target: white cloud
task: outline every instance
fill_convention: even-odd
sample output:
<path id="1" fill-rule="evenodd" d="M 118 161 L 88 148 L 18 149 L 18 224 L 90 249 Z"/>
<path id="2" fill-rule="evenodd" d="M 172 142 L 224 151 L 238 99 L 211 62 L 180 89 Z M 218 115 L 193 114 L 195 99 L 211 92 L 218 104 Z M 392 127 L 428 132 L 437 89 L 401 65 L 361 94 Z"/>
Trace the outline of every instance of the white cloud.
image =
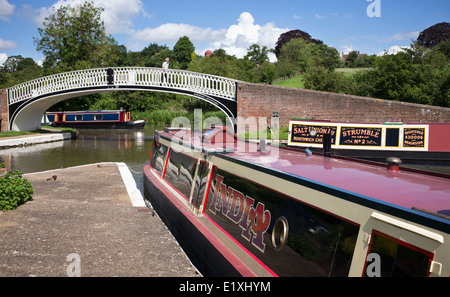
<path id="1" fill-rule="evenodd" d="M 395 55 L 396 54 L 399 52 L 402 52 L 406 50 L 404 49 L 409 47 L 405 46 L 402 46 L 394 45 L 389 48 L 389 50 L 378 53 L 378 56 L 382 56 L 386 54 L 390 55 L 393 54 Z"/>
<path id="2" fill-rule="evenodd" d="M 225 39 L 212 42 L 210 45 L 213 49 L 222 48 L 229 54 L 241 58 L 247 54 L 247 50 L 252 44 L 256 44 L 270 48 L 274 48 L 279 36 L 283 33 L 288 31 L 290 29 L 284 28 L 284 29 L 276 27 L 273 23 L 268 23 L 262 26 L 255 23 L 253 16 L 248 12 L 243 12 L 238 19 L 238 24 L 230 26 L 227 30 L 225 35 Z M 274 55 L 270 55 L 271 61 L 274 61 Z"/>
<path id="3" fill-rule="evenodd" d="M 408 40 L 417 39 L 420 33 L 419 31 L 412 31 L 414 32 L 410 32 L 406 33 L 402 32 L 395 34 L 390 37 L 389 38 L 390 41 L 403 41 Z"/>
<path id="4" fill-rule="evenodd" d="M 354 49 L 352 45 L 345 45 L 343 46 L 342 46 L 339 48 L 341 53 L 347 54 L 353 51 L 354 51 Z"/>
<path id="5" fill-rule="evenodd" d="M 241 58 L 246 55 L 248 48 L 254 43 L 270 48 L 274 48 L 277 40 L 281 34 L 288 31 L 288 28 L 278 28 L 272 23 L 267 23 L 263 25 L 256 24 L 252 15 L 248 12 L 243 12 L 239 17 L 236 23 L 227 28 L 218 29 L 206 28 L 180 23 L 167 23 L 154 27 L 150 27 L 137 30 L 134 28 L 133 19 L 139 16 L 150 17 L 145 11 L 142 0 L 93 0 L 94 4 L 105 9 L 102 16 L 108 34 L 117 34 L 122 33 L 130 36 L 129 40 L 126 46 L 132 50 L 139 50 L 149 43 L 157 42 L 155 43 L 174 44 L 181 36 L 188 36 L 196 47 L 202 48 L 202 52 L 197 50 L 198 54 L 203 54 L 205 49 L 214 50 L 220 48 L 225 49 L 228 54 Z M 43 20 L 53 12 L 52 9 L 57 9 L 64 5 L 69 5 L 74 6 L 84 3 L 85 0 L 59 0 L 50 7 L 44 7 L 39 9 L 36 13 L 35 19 L 38 24 L 42 24 Z M 272 62 L 275 55 L 270 55 Z"/>
<path id="6" fill-rule="evenodd" d="M 275 27 L 274 23 L 268 23 L 262 26 L 255 23 L 253 16 L 248 12 L 243 12 L 238 19 L 238 23 L 232 25 L 227 29 L 219 29 L 205 28 L 184 24 L 167 23 L 154 28 L 146 28 L 135 32 L 132 36 L 133 48 L 137 48 L 139 43 L 163 42 L 174 43 L 182 36 L 188 36 L 197 48 L 200 42 L 200 49 L 195 50 L 201 55 L 207 50 L 215 50 L 221 48 L 225 50 L 228 54 L 241 58 L 247 54 L 247 49 L 254 43 L 270 48 L 274 48 L 277 40 L 281 34 L 289 30 Z M 269 54 L 270 61 L 274 61 L 275 55 Z"/>
<path id="7" fill-rule="evenodd" d="M 316 19 L 320 19 L 318 20 L 325 18 L 325 16 L 322 16 L 318 14 L 315 14 L 314 17 Z"/>
<path id="8" fill-rule="evenodd" d="M 9 21 L 9 17 L 14 13 L 15 5 L 8 2 L 8 0 L 0 0 L 0 20 L 7 21 Z"/>
<path id="9" fill-rule="evenodd" d="M 202 28 L 190 25 L 184 24 L 167 23 L 154 28 L 146 28 L 142 30 L 136 31 L 133 35 L 132 39 L 139 42 L 176 42 L 180 37 L 184 36 L 188 36 L 192 42 L 208 42 L 222 38 L 224 38 L 225 30 L 214 30 L 210 28 Z"/>
<path id="10" fill-rule="evenodd" d="M 340 15 L 336 13 L 329 13 L 325 15 L 320 15 L 316 13 L 315 15 L 314 13 L 314 18 L 319 20 L 332 17 L 337 17 Z"/>
<path id="11" fill-rule="evenodd" d="M 0 66 L 3 66 L 4 62 L 7 60 L 8 56 L 6 53 L 0 53 Z"/>
<path id="12" fill-rule="evenodd" d="M 17 45 L 14 41 L 7 40 L 3 40 L 1 37 L 0 39 L 0 50 L 9 50 L 14 49 L 18 46 Z"/>
<path id="13" fill-rule="evenodd" d="M 150 16 L 145 12 L 143 4 L 141 0 L 92 0 L 95 6 L 104 8 L 102 15 L 106 30 L 108 34 L 130 34 L 134 33 L 133 24 L 133 19 L 140 15 L 146 17 Z M 60 7 L 69 5 L 73 7 L 84 4 L 85 0 L 59 0 L 50 7 L 42 7 L 36 12 L 35 22 L 40 26 L 43 22 L 46 16 L 47 17 Z"/>

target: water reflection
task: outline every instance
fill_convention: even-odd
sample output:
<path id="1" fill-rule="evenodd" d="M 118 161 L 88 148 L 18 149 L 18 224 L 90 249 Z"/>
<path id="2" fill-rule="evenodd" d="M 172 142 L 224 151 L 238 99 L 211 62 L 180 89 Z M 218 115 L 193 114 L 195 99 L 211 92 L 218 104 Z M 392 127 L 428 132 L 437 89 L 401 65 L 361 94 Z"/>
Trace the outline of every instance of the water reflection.
<path id="1" fill-rule="evenodd" d="M 8 170 L 18 170 L 24 173 L 29 173 L 76 166 L 101 162 L 125 162 L 130 169 L 138 183 L 142 183 L 142 166 L 149 156 L 151 143 L 156 127 L 147 127 L 143 130 L 81 130 L 78 139 L 57 142 L 4 150 L 0 150 L 0 155 L 7 166 Z"/>

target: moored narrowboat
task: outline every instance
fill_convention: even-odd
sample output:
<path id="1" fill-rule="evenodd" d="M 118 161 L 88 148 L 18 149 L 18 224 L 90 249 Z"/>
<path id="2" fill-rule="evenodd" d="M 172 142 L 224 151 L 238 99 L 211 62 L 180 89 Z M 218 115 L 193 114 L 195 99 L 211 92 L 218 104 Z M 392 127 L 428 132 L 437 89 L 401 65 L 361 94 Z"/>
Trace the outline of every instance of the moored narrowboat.
<path id="1" fill-rule="evenodd" d="M 289 133 L 288 145 L 292 147 L 308 147 L 312 149 L 322 149 L 325 135 L 329 135 L 331 149 L 333 154 L 348 157 L 365 159 L 375 161 L 382 161 L 389 157 L 396 157 L 401 158 L 404 164 L 434 165 L 441 166 L 450 166 L 450 123 L 406 123 L 399 121 L 395 121 L 380 123 L 359 123 L 310 120 L 291 120 L 289 124 Z"/>
<path id="2" fill-rule="evenodd" d="M 81 111 L 51 112 L 44 113 L 44 122 L 47 122 L 51 125 L 57 127 L 68 127 L 80 129 L 143 129 L 146 123 L 146 120 L 133 120 L 132 121 L 130 111 L 120 110 L 103 110 Z"/>
<path id="3" fill-rule="evenodd" d="M 189 130 L 174 130 L 156 131 L 148 161 L 144 165 L 144 193 L 146 198 L 171 231 L 198 270 L 205 276 L 314 276 L 322 277 L 361 276 L 450 276 L 450 178 L 446 175 L 427 173 L 400 167 L 396 164 L 385 165 L 339 157 L 326 157 L 321 154 L 307 154 L 295 149 L 272 146 L 264 146 L 239 140 L 224 127 L 214 127 L 201 133 L 194 133 Z"/>

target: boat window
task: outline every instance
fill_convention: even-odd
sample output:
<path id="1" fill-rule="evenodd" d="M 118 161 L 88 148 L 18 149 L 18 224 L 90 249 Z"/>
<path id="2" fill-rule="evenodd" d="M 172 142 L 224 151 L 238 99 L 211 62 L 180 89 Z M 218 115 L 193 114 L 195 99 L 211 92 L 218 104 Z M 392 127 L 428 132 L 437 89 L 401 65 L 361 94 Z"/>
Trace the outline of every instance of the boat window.
<path id="1" fill-rule="evenodd" d="M 195 172 L 197 164 L 197 159 L 192 158 L 182 153 L 171 150 L 165 173 L 163 178 L 173 187 L 186 198 L 189 199 Z"/>
<path id="2" fill-rule="evenodd" d="M 367 258 L 364 273 L 365 276 L 372 276 L 373 270 L 374 272 L 377 268 L 381 277 L 425 277 L 429 275 L 429 269 L 432 258 L 432 254 L 419 248 L 406 243 L 382 233 L 374 230 L 371 238 L 368 255 L 374 254 L 378 255 L 379 263 L 377 267 L 374 266 L 372 259 Z"/>
<path id="3" fill-rule="evenodd" d="M 83 120 L 83 116 L 81 115 L 75 115 L 75 121 L 82 121 Z"/>
<path id="4" fill-rule="evenodd" d="M 386 131 L 386 143 L 385 145 L 389 147 L 398 147 L 399 145 L 399 139 L 400 129 L 398 128 L 387 128 Z"/>
<path id="5" fill-rule="evenodd" d="M 198 173 L 196 177 L 195 178 L 195 182 L 193 194 L 192 205 L 193 205 L 198 209 L 202 203 L 206 188 L 207 188 L 208 177 L 210 169 L 208 163 L 203 161 L 200 161 L 199 166 Z"/>
<path id="6" fill-rule="evenodd" d="M 94 120 L 98 121 L 96 120 L 102 120 L 103 119 L 103 115 L 101 114 L 95 114 L 94 116 Z"/>
<path id="7" fill-rule="evenodd" d="M 118 121 L 119 119 L 119 114 L 117 113 L 105 113 L 103 116 L 103 120 L 106 121 Z"/>
<path id="8" fill-rule="evenodd" d="M 153 140 L 153 144 L 150 159 L 150 166 L 161 176 L 163 172 L 165 163 L 166 156 L 168 148 L 167 146 L 163 145 L 155 140 Z"/>

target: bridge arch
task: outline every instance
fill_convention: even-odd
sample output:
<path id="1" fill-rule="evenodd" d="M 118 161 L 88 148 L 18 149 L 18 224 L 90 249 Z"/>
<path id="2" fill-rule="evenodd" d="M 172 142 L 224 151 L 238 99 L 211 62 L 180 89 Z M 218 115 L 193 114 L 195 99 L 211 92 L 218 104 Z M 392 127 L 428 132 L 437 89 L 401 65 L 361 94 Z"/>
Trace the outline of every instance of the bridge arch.
<path id="1" fill-rule="evenodd" d="M 210 102 L 224 112 L 233 124 L 237 114 L 237 81 L 232 79 L 200 73 L 178 70 L 165 70 L 158 68 L 136 67 L 118 67 L 112 68 L 87 69 L 57 74 L 40 78 L 17 85 L 7 89 L 9 120 L 9 130 L 21 131 L 38 129 L 40 125 L 42 114 L 52 106 L 57 103 L 71 98 L 98 93 L 129 90 L 154 91 L 186 95 Z"/>

